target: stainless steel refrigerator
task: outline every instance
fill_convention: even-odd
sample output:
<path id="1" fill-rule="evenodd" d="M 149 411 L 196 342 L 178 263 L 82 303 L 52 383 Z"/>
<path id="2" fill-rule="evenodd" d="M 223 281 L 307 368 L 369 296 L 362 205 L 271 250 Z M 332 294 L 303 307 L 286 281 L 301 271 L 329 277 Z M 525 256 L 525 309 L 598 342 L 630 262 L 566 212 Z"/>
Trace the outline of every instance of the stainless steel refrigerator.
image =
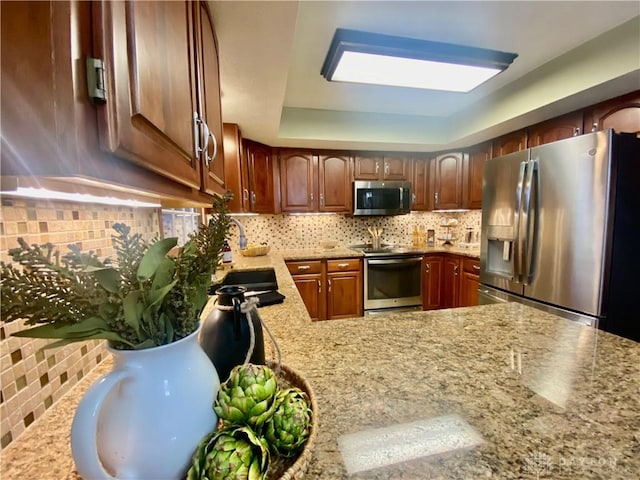
<path id="1" fill-rule="evenodd" d="M 605 330 L 640 342 L 640 139 L 631 134 L 617 134 L 609 130 L 574 137 L 492 159 L 486 162 L 484 169 L 479 298 L 481 303 L 500 301 L 519 301 Z"/>

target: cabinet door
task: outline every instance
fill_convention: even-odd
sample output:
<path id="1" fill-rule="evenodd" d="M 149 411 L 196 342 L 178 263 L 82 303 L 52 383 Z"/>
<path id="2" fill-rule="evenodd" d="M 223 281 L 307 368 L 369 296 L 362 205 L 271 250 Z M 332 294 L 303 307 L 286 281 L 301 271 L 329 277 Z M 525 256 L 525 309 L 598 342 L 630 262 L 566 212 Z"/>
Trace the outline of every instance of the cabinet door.
<path id="1" fill-rule="evenodd" d="M 383 180 L 406 181 L 411 181 L 412 159 L 410 156 L 391 156 L 385 155 L 383 159 Z"/>
<path id="2" fill-rule="evenodd" d="M 247 169 L 248 196 L 250 205 L 251 212 L 258 213 L 279 213 L 279 206 L 277 183 L 278 178 L 277 173 L 277 162 L 275 162 L 271 147 L 255 142 L 247 140 L 243 142 L 245 149 L 245 154 Z"/>
<path id="3" fill-rule="evenodd" d="M 319 274 L 311 274 L 307 275 L 294 275 L 292 277 L 301 296 L 307 310 L 312 320 L 323 320 L 325 317 L 324 307 L 325 309 L 325 301 L 322 283 L 322 276 Z"/>
<path id="4" fill-rule="evenodd" d="M 527 131 L 523 129 L 518 131 L 507 134 L 493 140 L 492 149 L 492 158 L 497 157 L 518 151 L 523 150 L 527 147 Z"/>
<path id="5" fill-rule="evenodd" d="M 459 307 L 478 305 L 478 292 L 480 263 L 478 259 L 467 258 L 465 257 L 462 261 L 462 273 L 460 281 L 460 292 Z"/>
<path id="6" fill-rule="evenodd" d="M 330 212 L 351 213 L 353 203 L 351 157 L 348 155 L 324 155 L 322 154 L 318 156 L 318 185 L 319 191 L 318 210 L 322 212 Z"/>
<path id="7" fill-rule="evenodd" d="M 362 274 L 358 271 L 351 271 L 347 272 L 327 273 L 327 319 L 351 318 L 362 316 L 362 297 L 363 293 L 362 280 Z"/>
<path id="8" fill-rule="evenodd" d="M 190 2 L 116 2 L 104 1 L 94 5 L 94 44 L 96 56 L 105 60 L 107 96 L 106 103 L 98 106 L 100 144 L 103 149 L 192 187 L 199 188 L 201 184 L 199 159 L 195 152 L 195 141 L 198 134 L 194 133 L 194 113 L 197 109 L 194 57 L 193 11 Z"/>
<path id="9" fill-rule="evenodd" d="M 528 133 L 528 147 L 533 147 L 576 136 L 582 134 L 583 116 L 582 112 L 578 111 L 540 123 L 529 128 Z"/>
<path id="10" fill-rule="evenodd" d="M 221 108 L 219 70 L 217 42 L 209 8 L 206 2 L 200 1 L 194 4 L 196 11 L 196 32 L 198 79 L 198 101 L 200 115 L 207 125 L 210 137 L 207 143 L 207 151 L 203 152 L 202 177 L 202 190 L 211 194 L 223 194 L 225 190 L 225 180 Z"/>
<path id="11" fill-rule="evenodd" d="M 460 260 L 458 256 L 448 255 L 444 257 L 443 268 L 442 297 L 442 308 L 450 308 L 458 306 L 459 299 L 460 279 Z"/>
<path id="12" fill-rule="evenodd" d="M 442 281 L 443 257 L 439 255 L 425 255 L 423 259 L 423 288 L 422 292 L 423 298 L 423 309 L 428 310 L 441 308 L 442 302 Z"/>
<path id="13" fill-rule="evenodd" d="M 461 208 L 463 197 L 463 187 L 462 178 L 464 161 L 468 158 L 466 154 L 455 152 L 457 153 L 449 153 L 437 156 L 434 160 L 435 169 L 434 194 L 435 209 L 452 209 Z"/>
<path id="14" fill-rule="evenodd" d="M 282 149 L 279 155 L 280 172 L 281 182 L 281 208 L 283 212 L 312 212 L 316 210 L 317 202 L 314 171 L 316 170 L 317 158 L 311 152 Z"/>
<path id="15" fill-rule="evenodd" d="M 463 178 L 466 188 L 464 204 L 466 208 L 473 209 L 480 209 L 482 206 L 482 194 L 483 170 L 485 162 L 491 158 L 491 142 L 487 142 L 475 146 L 470 149 L 468 162 L 466 163 Z"/>
<path id="16" fill-rule="evenodd" d="M 605 130 L 611 128 L 618 132 L 634 133 L 640 137 L 640 90 L 622 96 L 596 105 L 585 112 L 584 125 L 585 131 L 596 131 Z"/>
<path id="17" fill-rule="evenodd" d="M 224 159 L 225 185 L 227 190 L 233 193 L 233 198 L 228 204 L 230 213 L 240 213 L 250 210 L 247 184 L 243 185 L 242 171 L 243 167 L 243 153 L 241 132 L 237 124 L 226 123 L 223 125 Z"/>
<path id="18" fill-rule="evenodd" d="M 377 180 L 381 177 L 383 165 L 383 157 L 374 155 L 356 155 L 354 161 L 354 180 Z"/>
<path id="19" fill-rule="evenodd" d="M 425 157 L 416 157 L 414 161 L 412 179 L 412 204 L 411 209 L 416 211 L 425 210 L 429 210 L 429 206 L 428 199 L 432 196 L 429 187 L 429 159 Z"/>

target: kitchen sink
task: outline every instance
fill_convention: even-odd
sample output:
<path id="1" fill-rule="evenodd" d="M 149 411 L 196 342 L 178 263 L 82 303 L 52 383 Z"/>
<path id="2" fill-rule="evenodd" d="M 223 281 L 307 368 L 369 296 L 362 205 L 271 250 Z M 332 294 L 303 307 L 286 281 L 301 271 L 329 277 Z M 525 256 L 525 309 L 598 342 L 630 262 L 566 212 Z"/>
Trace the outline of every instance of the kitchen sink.
<path id="1" fill-rule="evenodd" d="M 217 289 L 224 286 L 240 286 L 244 287 L 249 291 L 272 291 L 278 289 L 277 279 L 273 267 L 253 270 L 235 270 L 229 271 L 221 281 L 211 285 L 209 293 L 214 294 Z"/>

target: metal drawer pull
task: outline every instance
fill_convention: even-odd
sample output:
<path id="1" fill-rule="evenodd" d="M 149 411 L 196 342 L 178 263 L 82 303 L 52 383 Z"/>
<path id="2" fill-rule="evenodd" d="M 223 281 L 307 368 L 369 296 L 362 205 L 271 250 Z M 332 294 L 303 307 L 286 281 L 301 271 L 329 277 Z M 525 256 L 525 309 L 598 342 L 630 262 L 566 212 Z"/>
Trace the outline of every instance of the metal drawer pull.
<path id="1" fill-rule="evenodd" d="M 337 267 L 342 268 L 346 268 L 350 265 L 347 263 L 341 263 L 337 265 L 339 266 Z"/>
<path id="2" fill-rule="evenodd" d="M 311 268 L 310 265 L 300 265 L 296 268 L 298 268 L 298 270 L 307 270 Z"/>
<path id="3" fill-rule="evenodd" d="M 480 266 L 479 266 L 475 264 L 472 265 L 473 269 L 478 270 L 480 270 Z"/>

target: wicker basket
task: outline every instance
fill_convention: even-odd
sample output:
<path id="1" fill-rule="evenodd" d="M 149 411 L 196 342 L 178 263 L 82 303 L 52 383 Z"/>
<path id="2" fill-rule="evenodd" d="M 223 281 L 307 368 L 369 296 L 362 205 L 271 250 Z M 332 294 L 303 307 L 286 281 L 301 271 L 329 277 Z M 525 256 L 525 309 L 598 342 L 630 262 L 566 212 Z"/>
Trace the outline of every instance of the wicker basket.
<path id="1" fill-rule="evenodd" d="M 255 247 L 251 247 L 244 250 L 240 250 L 241 255 L 247 257 L 265 256 L 270 250 L 270 246 L 253 246 Z"/>
<path id="2" fill-rule="evenodd" d="M 296 387 L 305 392 L 308 396 L 310 401 L 312 413 L 312 424 L 309 437 L 306 442 L 302 451 L 298 456 L 293 458 L 273 457 L 266 478 L 268 480 L 298 480 L 302 479 L 310 461 L 317 434 L 318 426 L 318 408 L 315 396 L 311 387 L 307 381 L 294 370 L 282 363 L 277 374 L 279 386 L 281 388 Z"/>

